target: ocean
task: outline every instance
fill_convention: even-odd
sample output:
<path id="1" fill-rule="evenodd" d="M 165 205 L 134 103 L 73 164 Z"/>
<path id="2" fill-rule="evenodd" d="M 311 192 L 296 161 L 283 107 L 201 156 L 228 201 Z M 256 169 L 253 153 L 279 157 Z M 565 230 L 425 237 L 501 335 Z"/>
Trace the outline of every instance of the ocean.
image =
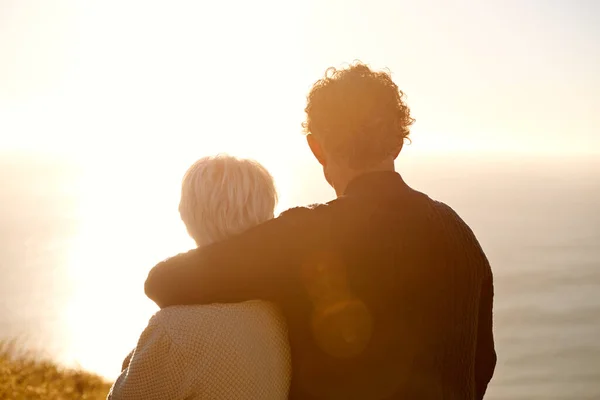
<path id="1" fill-rule="evenodd" d="M 122 171 L 105 174 L 102 168 L 89 168 L 54 160 L 1 156 L 0 167 L 0 339 L 17 338 L 22 345 L 67 365 L 83 367 L 112 379 L 116 378 L 123 358 L 133 346 L 156 306 L 143 296 L 143 282 L 150 267 L 163 258 L 192 247 L 177 214 L 178 186 L 182 171 L 165 172 L 159 168 L 151 169 L 124 165 Z M 495 337 L 499 361 L 486 398 L 492 400 L 600 399 L 600 162 L 592 157 L 524 156 L 413 156 L 400 160 L 398 168 L 409 185 L 451 205 L 474 230 L 491 262 L 495 280 Z M 333 196 L 315 165 L 285 166 L 282 208 L 328 200 Z"/>

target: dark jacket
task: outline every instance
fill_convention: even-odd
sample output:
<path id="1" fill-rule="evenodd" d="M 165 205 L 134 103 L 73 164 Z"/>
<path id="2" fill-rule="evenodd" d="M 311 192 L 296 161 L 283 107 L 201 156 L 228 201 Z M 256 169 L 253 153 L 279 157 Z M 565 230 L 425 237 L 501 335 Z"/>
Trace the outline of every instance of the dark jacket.
<path id="1" fill-rule="evenodd" d="M 412 189 L 395 172 L 380 172 L 363 175 L 349 184 L 343 196 L 324 205 L 291 209 L 275 219 L 228 240 L 178 255 L 159 264 L 150 272 L 145 286 L 146 294 L 161 307 L 178 304 L 198 304 L 264 299 L 274 301 L 281 306 L 288 322 L 293 363 L 291 399 L 482 399 L 494 371 L 496 360 L 492 330 L 493 281 L 490 265 L 472 231 L 450 207 Z"/>

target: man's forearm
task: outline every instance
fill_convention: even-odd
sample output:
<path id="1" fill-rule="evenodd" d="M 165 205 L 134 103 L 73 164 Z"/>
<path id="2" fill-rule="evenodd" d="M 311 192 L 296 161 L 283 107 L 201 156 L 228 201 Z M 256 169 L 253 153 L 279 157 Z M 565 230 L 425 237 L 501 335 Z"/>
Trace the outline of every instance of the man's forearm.
<path id="1" fill-rule="evenodd" d="M 299 250 L 307 236 L 302 226 L 311 212 L 307 209 L 297 209 L 283 214 L 278 218 L 267 222 L 227 240 L 181 254 L 158 264 L 150 273 L 145 284 L 145 293 L 162 308 L 173 305 L 238 302 L 253 299 L 262 299 L 271 300 L 279 296 L 293 279 L 297 279 L 298 270 L 289 265 L 292 260 L 299 261 Z"/>

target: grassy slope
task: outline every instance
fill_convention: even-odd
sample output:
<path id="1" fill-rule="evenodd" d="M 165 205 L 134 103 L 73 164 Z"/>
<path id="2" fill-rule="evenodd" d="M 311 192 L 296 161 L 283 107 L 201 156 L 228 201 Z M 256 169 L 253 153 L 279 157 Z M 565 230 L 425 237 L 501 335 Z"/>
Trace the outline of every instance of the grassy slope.
<path id="1" fill-rule="evenodd" d="M 78 399 L 94 400 L 105 399 L 110 388 L 110 384 L 98 376 L 86 372 L 62 368 L 49 361 L 39 360 L 30 355 L 16 353 L 12 344 L 0 343 L 0 399 L 23 400 L 72 400 Z"/>

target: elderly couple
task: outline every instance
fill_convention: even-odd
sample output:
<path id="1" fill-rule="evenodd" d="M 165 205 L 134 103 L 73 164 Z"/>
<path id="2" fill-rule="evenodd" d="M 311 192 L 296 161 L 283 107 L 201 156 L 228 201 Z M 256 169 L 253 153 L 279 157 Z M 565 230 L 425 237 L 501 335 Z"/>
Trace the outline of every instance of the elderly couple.
<path id="1" fill-rule="evenodd" d="M 257 162 L 225 156 L 207 157 L 196 162 L 184 175 L 179 212 L 197 248 L 159 263 L 150 273 L 145 284 L 146 294 L 161 307 L 148 324 L 109 394 L 108 399 L 374 399 L 482 399 L 495 368 L 496 358 L 492 329 L 493 280 L 490 265 L 473 232 L 451 208 L 409 187 L 393 167 L 414 122 L 401 92 L 388 73 L 374 71 L 359 62 L 343 69 L 331 69 L 314 85 L 307 99 L 305 129 L 309 148 L 323 168 L 324 177 L 338 195 L 330 203 L 290 209 L 273 219 L 277 196 L 271 174 Z"/>

